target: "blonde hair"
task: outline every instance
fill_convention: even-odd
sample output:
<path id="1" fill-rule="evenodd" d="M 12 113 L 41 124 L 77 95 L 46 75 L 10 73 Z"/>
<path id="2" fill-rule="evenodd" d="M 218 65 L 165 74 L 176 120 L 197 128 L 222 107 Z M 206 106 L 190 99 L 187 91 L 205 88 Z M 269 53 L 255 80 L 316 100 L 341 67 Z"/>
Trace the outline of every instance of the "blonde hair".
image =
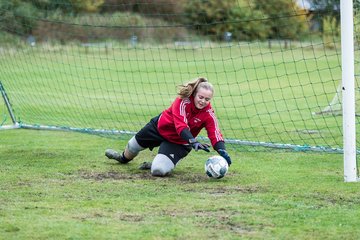
<path id="1" fill-rule="evenodd" d="M 208 82 L 208 80 L 207 79 L 203 77 L 200 77 L 185 84 L 183 84 L 178 86 L 179 88 L 178 94 L 182 99 L 185 98 L 189 97 L 192 95 L 196 94 L 199 88 L 203 88 L 209 90 L 214 94 L 214 89 L 212 84 Z"/>

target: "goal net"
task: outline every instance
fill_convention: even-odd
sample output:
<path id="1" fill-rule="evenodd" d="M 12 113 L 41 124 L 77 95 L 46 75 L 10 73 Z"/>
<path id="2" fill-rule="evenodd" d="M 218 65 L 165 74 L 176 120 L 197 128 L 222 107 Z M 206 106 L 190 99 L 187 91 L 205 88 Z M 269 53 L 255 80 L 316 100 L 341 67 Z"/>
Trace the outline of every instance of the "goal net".
<path id="1" fill-rule="evenodd" d="M 0 3 L 0 21 L 0 80 L 4 102 L 0 106 L 2 129 L 10 122 L 13 114 L 16 125 L 22 128 L 53 129 L 71 130 L 111 137 L 133 135 L 153 117 L 169 106 L 176 96 L 176 86 L 200 76 L 208 78 L 215 88 L 215 94 L 212 104 L 216 112 L 224 136 L 229 145 L 252 151 L 277 148 L 282 149 L 339 152 L 342 148 L 342 118 L 340 110 L 333 114 L 332 108 L 341 109 L 338 86 L 341 80 L 341 59 L 338 12 L 331 13 L 312 8 L 306 1 L 269 1 L 249 0 L 227 1 L 211 0 L 203 1 L 187 0 L 172 1 L 144 0 L 121 1 L 109 0 L 85 1 L 57 1 Z M 206 139 L 206 133 L 202 132 L 200 136 Z"/>

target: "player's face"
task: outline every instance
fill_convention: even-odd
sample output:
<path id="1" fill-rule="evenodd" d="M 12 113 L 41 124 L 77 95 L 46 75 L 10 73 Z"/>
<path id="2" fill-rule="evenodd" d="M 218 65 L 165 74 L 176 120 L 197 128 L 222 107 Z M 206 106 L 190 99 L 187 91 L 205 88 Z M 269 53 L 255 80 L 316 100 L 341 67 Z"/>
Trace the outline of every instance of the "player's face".
<path id="1" fill-rule="evenodd" d="M 197 92 L 194 97 L 194 101 L 196 108 L 201 109 L 205 108 L 210 102 L 213 96 L 213 92 L 210 90 L 203 88 L 199 88 Z"/>

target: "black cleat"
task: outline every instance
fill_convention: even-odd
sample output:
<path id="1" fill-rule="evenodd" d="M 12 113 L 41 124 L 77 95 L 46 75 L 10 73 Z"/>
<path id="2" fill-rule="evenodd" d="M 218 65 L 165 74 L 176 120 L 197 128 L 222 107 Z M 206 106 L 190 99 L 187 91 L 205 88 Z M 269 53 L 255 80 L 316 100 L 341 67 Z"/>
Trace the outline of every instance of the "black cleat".
<path id="1" fill-rule="evenodd" d="M 109 158 L 109 159 L 113 159 L 117 161 L 122 164 L 125 164 L 129 162 L 129 161 L 122 156 L 122 154 L 121 154 L 116 151 L 112 149 L 107 149 L 105 152 L 105 156 Z"/>

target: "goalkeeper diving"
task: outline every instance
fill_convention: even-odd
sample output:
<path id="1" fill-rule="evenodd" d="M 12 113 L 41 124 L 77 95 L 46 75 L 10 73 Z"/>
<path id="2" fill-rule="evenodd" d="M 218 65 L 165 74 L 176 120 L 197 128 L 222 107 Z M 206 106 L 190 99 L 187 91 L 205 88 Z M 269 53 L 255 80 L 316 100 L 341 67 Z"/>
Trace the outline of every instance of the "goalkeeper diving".
<path id="1" fill-rule="evenodd" d="M 122 153 L 116 151 L 111 149 L 106 149 L 105 154 L 109 159 L 113 159 L 122 164 L 126 164 L 134 159 L 140 151 L 148 148 L 152 151 L 154 147 L 159 147 L 158 152 L 152 162 L 144 162 L 141 169 L 151 169 L 152 176 L 158 176 L 162 177 L 171 173 L 175 167 L 183 158 L 187 156 L 192 149 L 196 151 L 201 150 L 208 152 L 211 145 L 199 142 L 196 138 L 202 129 L 205 128 L 209 139 L 213 148 L 226 160 L 230 167 L 232 161 L 226 149 L 224 139 L 219 127 L 218 121 L 210 102 L 214 94 L 214 87 L 206 78 L 200 77 L 179 87 L 178 96 L 173 102 L 171 106 L 165 110 L 159 115 L 153 118 L 138 132 L 129 140 L 125 149 Z"/>

